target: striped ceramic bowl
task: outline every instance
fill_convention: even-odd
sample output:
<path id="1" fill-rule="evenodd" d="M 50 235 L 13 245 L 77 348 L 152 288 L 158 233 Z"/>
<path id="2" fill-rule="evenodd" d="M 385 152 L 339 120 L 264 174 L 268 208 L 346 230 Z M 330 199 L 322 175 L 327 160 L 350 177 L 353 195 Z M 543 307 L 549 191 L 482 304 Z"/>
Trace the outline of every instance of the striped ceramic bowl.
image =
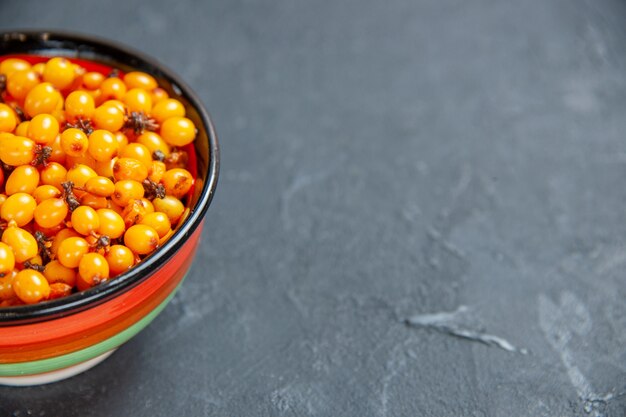
<path id="1" fill-rule="evenodd" d="M 189 155 L 189 169 L 197 178 L 190 200 L 190 209 L 186 218 L 171 238 L 151 256 L 127 272 L 98 286 L 65 298 L 33 305 L 0 308 L 0 385 L 31 385 L 51 382 L 66 378 L 88 369 L 103 360 L 117 348 L 144 328 L 163 310 L 181 284 L 192 263 L 202 230 L 204 216 L 211 201 L 217 182 L 219 163 L 217 138 L 211 120 L 196 95 L 175 75 L 160 64 L 138 52 L 108 41 L 81 35 L 56 32 L 0 32 L 0 60 L 7 56 L 19 56 L 36 63 L 52 56 L 64 56 L 92 70 L 109 71 L 112 67 L 123 71 L 138 70 L 152 74 L 171 97 L 179 99 L 186 107 L 187 115 L 198 128 L 197 140 L 186 149 Z"/>

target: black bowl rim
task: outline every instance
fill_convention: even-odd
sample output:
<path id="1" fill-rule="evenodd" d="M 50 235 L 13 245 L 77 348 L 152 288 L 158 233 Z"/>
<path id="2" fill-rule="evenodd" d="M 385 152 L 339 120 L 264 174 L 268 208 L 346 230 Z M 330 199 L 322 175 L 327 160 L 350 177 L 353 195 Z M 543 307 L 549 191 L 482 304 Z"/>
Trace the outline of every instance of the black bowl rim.
<path id="1" fill-rule="evenodd" d="M 78 44 L 86 44 L 92 47 L 110 49 L 123 55 L 130 55 L 146 65 L 154 68 L 173 85 L 179 89 L 181 93 L 196 110 L 207 130 L 207 136 L 209 143 L 209 163 L 207 177 L 197 203 L 191 211 L 189 216 L 169 240 L 151 256 L 128 271 L 103 284 L 61 299 L 49 301 L 37 304 L 0 308 L 0 326 L 20 325 L 56 319 L 97 306 L 132 288 L 149 277 L 149 273 L 160 268 L 172 257 L 201 223 L 214 195 L 219 175 L 219 144 L 212 120 L 198 96 L 178 75 L 155 59 L 137 50 L 110 40 L 86 34 L 57 30 L 0 30 L 0 41 L 29 39 L 36 41 L 47 42 L 52 40 L 74 42 Z M 81 59 L 80 51 L 76 50 L 76 58 Z M 116 55 L 105 55 L 115 59 Z M 46 50 L 43 48 L 34 52 Z"/>

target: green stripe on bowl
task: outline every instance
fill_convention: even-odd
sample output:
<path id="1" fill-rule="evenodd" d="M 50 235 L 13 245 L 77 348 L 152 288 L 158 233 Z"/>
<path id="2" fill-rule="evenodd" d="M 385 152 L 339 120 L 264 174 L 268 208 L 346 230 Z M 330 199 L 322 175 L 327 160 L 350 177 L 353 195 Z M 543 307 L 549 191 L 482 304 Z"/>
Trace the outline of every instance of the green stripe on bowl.
<path id="1" fill-rule="evenodd" d="M 4 377 L 30 375 L 54 371 L 74 365 L 96 357 L 117 347 L 129 340 L 148 325 L 165 307 L 177 292 L 185 278 L 185 276 L 168 297 L 145 317 L 116 335 L 99 343 L 78 351 L 56 357 L 36 361 L 5 364 L 0 364 L 0 377 Z"/>

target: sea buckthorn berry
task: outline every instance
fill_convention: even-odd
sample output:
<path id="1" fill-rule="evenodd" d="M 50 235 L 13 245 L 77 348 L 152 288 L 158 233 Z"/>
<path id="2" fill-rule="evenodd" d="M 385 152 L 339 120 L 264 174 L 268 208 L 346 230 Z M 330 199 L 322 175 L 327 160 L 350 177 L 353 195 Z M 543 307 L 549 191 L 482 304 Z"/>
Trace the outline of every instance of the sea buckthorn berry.
<path id="1" fill-rule="evenodd" d="M 152 161 L 151 165 L 148 171 L 149 172 L 148 179 L 156 183 L 160 183 L 161 180 L 167 169 L 165 163 L 158 161 Z"/>
<path id="2" fill-rule="evenodd" d="M 184 107 L 181 102 L 175 99 L 170 98 L 160 101 L 159 103 L 155 104 L 151 112 L 151 115 L 157 122 L 162 123 L 167 119 L 174 117 L 184 117 L 186 113 Z"/>
<path id="3" fill-rule="evenodd" d="M 165 89 L 158 87 L 151 91 L 151 95 L 153 104 L 154 105 L 158 103 L 163 100 L 169 99 L 169 95 Z"/>
<path id="4" fill-rule="evenodd" d="M 124 96 L 122 101 L 126 106 L 129 112 L 139 112 L 150 113 L 152 106 L 152 100 L 150 94 L 143 89 L 139 88 L 133 88 L 128 90 Z"/>
<path id="5" fill-rule="evenodd" d="M 15 168 L 10 174 L 5 183 L 5 191 L 8 196 L 19 192 L 23 193 L 32 194 L 37 187 L 40 177 L 39 171 L 34 167 L 30 165 L 22 165 Z"/>
<path id="6" fill-rule="evenodd" d="M 85 184 L 85 190 L 89 193 L 95 196 L 102 197 L 108 197 L 112 195 L 115 191 L 115 184 L 109 178 L 101 176 L 97 176 L 89 179 Z"/>
<path id="7" fill-rule="evenodd" d="M 15 129 L 13 133 L 17 136 L 28 137 L 28 128 L 30 124 L 30 121 L 24 121 L 20 123 L 19 123 Z"/>
<path id="8" fill-rule="evenodd" d="M 73 167 L 79 164 L 85 165 L 94 170 L 96 166 L 97 162 L 88 152 L 83 155 L 79 156 L 66 156 L 66 166 Z"/>
<path id="9" fill-rule="evenodd" d="M 55 87 L 60 90 L 62 90 L 71 85 L 75 77 L 75 69 L 72 63 L 67 59 L 60 57 L 54 57 L 47 61 L 44 68 L 43 77 L 44 81 L 51 83 Z"/>
<path id="10" fill-rule="evenodd" d="M 130 143 L 124 147 L 119 154 L 120 158 L 132 158 L 142 163 L 147 169 L 150 167 L 152 160 L 152 153 L 145 145 L 138 143 Z"/>
<path id="11" fill-rule="evenodd" d="M 98 88 L 105 79 L 104 75 L 98 72 L 88 72 L 82 75 L 82 86 L 89 90 L 94 90 Z"/>
<path id="12" fill-rule="evenodd" d="M 146 166 L 139 161 L 133 158 L 118 158 L 114 164 L 112 169 L 114 178 L 117 180 L 134 180 L 140 182 L 147 178 L 148 174 L 148 170 Z"/>
<path id="13" fill-rule="evenodd" d="M 41 170 L 40 177 L 42 183 L 46 185 L 51 185 L 55 187 L 60 190 L 62 190 L 62 183 L 66 181 L 67 170 L 64 166 L 59 163 L 55 162 L 50 162 L 46 167 Z"/>
<path id="14" fill-rule="evenodd" d="M 61 139 L 60 135 L 55 136 L 57 137 L 48 145 L 51 147 L 51 153 L 50 157 L 48 161 L 63 164 L 66 162 L 66 155 L 62 148 L 61 143 Z"/>
<path id="15" fill-rule="evenodd" d="M 79 200 L 81 205 L 87 206 L 97 210 L 97 209 L 106 208 L 108 207 L 108 201 L 106 197 L 100 197 L 87 193 L 83 194 Z"/>
<path id="16" fill-rule="evenodd" d="M 100 129 L 104 129 L 113 132 L 120 130 L 124 126 L 125 118 L 124 108 L 120 109 L 118 105 L 112 104 L 109 100 L 95 109 L 92 120 L 95 126 Z"/>
<path id="17" fill-rule="evenodd" d="M 85 91 L 78 90 L 70 93 L 65 100 L 65 111 L 66 117 L 70 120 L 74 120 L 78 118 L 89 119 L 91 118 L 95 110 L 95 102 L 93 97 Z"/>
<path id="18" fill-rule="evenodd" d="M 155 211 L 154 206 L 151 201 L 144 197 L 140 199 L 145 209 L 147 214 L 156 212 Z"/>
<path id="19" fill-rule="evenodd" d="M 89 141 L 87 135 L 83 131 L 76 128 L 69 128 L 64 131 L 61 135 L 61 146 L 66 155 L 71 156 L 80 156 L 84 155 L 87 150 L 89 145 Z"/>
<path id="20" fill-rule="evenodd" d="M 119 144 L 119 148 L 121 149 L 128 145 L 129 141 L 128 137 L 122 132 L 120 131 L 118 131 L 114 134 Z"/>
<path id="21" fill-rule="evenodd" d="M 16 261 L 21 263 L 36 256 L 38 252 L 38 245 L 36 240 L 31 233 L 21 228 L 12 226 L 14 227 L 9 227 L 2 233 L 2 242 L 10 246 L 13 251 Z"/>
<path id="22" fill-rule="evenodd" d="M 45 228 L 52 228 L 62 223 L 65 219 L 69 210 L 67 205 L 63 199 L 59 198 L 51 198 L 41 202 L 35 209 L 34 214 L 34 219 L 37 224 Z"/>
<path id="23" fill-rule="evenodd" d="M 162 139 L 158 133 L 149 131 L 146 131 L 137 137 L 137 143 L 144 145 L 149 151 L 152 158 L 156 150 L 162 152 L 165 158 L 170 152 L 170 148 L 168 144 Z"/>
<path id="24" fill-rule="evenodd" d="M 162 123 L 160 131 L 161 136 L 169 145 L 182 147 L 194 141 L 196 134 L 196 128 L 193 122 L 189 118 L 175 116 L 167 119 Z"/>
<path id="25" fill-rule="evenodd" d="M 31 69 L 35 72 L 41 77 L 43 77 L 43 73 L 45 68 L 45 64 L 44 62 L 40 62 L 33 65 L 32 65 Z"/>
<path id="26" fill-rule="evenodd" d="M 46 264 L 43 274 L 47 280 L 50 284 L 59 283 L 63 283 L 71 286 L 72 288 L 75 284 L 76 278 L 76 273 L 74 269 L 63 266 L 58 260 L 53 260 Z"/>
<path id="27" fill-rule="evenodd" d="M 15 256 L 11 247 L 4 243 L 0 242 L 0 274 L 6 274 L 13 270 L 15 266 Z"/>
<path id="28" fill-rule="evenodd" d="M 188 193 L 193 185 L 194 180 L 190 172 L 185 169 L 179 168 L 175 168 L 167 171 L 164 174 L 161 181 L 165 188 L 166 194 L 175 196 L 180 199 Z"/>
<path id="29" fill-rule="evenodd" d="M 31 195 L 24 193 L 17 193 L 8 197 L 0 208 L 0 217 L 6 221 L 14 221 L 19 227 L 27 225 L 33 218 L 35 209 L 37 205 L 35 200 Z"/>
<path id="30" fill-rule="evenodd" d="M 32 269 L 25 269 L 17 273 L 13 280 L 13 288 L 18 298 L 26 304 L 32 304 L 37 303 L 48 298 L 50 292 L 50 288 L 48 282 L 40 272 Z"/>
<path id="31" fill-rule="evenodd" d="M 152 202 L 156 211 L 165 213 L 170 220 L 171 224 L 176 224 L 184 212 L 185 208 L 182 202 L 177 198 L 173 196 L 166 196 L 163 198 L 155 198 Z"/>
<path id="32" fill-rule="evenodd" d="M 12 284 L 14 276 L 18 273 L 14 270 L 13 273 L 9 273 L 6 275 L 0 277 L 0 301 L 4 301 L 12 299 L 16 297 Z"/>
<path id="33" fill-rule="evenodd" d="M 112 239 L 116 239 L 120 237 L 124 234 L 125 230 L 125 226 L 124 221 L 120 214 L 115 211 L 111 209 L 103 208 L 96 211 L 99 219 L 99 227 L 97 233 L 100 235 L 105 235 Z"/>
<path id="34" fill-rule="evenodd" d="M 70 228 L 64 228 L 57 233 L 53 238 L 52 243 L 50 247 L 50 252 L 56 257 L 58 253 L 58 249 L 61 243 L 66 239 L 72 237 L 81 237 L 74 229 Z"/>
<path id="35" fill-rule="evenodd" d="M 32 118 L 28 125 L 27 134 L 28 138 L 39 144 L 48 144 L 54 141 L 59 133 L 59 124 L 56 118 L 48 114 L 40 114 Z"/>
<path id="36" fill-rule="evenodd" d="M 107 161 L 114 157 L 118 153 L 119 144 L 113 134 L 106 130 L 97 130 L 90 134 L 88 152 L 96 161 Z"/>
<path id="37" fill-rule="evenodd" d="M 95 253 L 87 253 L 80 260 L 78 268 L 79 269 L 78 276 L 78 280 L 84 280 L 88 285 L 88 287 L 92 287 L 109 278 L 109 266 L 105 258 L 101 254 Z"/>
<path id="38" fill-rule="evenodd" d="M 31 68 L 31 64 L 24 60 L 17 58 L 9 58 L 4 60 L 0 64 L 0 74 L 6 75 L 7 77 L 12 75 L 14 72 L 18 71 L 27 70 Z"/>
<path id="39" fill-rule="evenodd" d="M 77 268 L 81 259 L 89 250 L 89 245 L 85 239 L 80 237 L 70 237 L 63 240 L 58 247 L 57 258 L 62 265 L 71 268 Z"/>
<path id="40" fill-rule="evenodd" d="M 52 300 L 65 297 L 72 293 L 73 286 L 60 282 L 59 282 L 48 285 L 50 286 L 50 293 L 47 299 Z"/>
<path id="41" fill-rule="evenodd" d="M 121 180 L 115 183 L 115 190 L 111 197 L 111 200 L 120 206 L 125 206 L 133 199 L 139 199 L 143 197 L 144 193 L 144 189 L 143 185 L 139 182 L 134 180 Z"/>
<path id="42" fill-rule="evenodd" d="M 19 136 L 15 136 L 7 133 L 5 134 L 0 134 L 0 160 L 8 165 L 16 166 L 29 164 L 35 157 L 35 143 L 31 140 L 27 138 Z"/>
<path id="43" fill-rule="evenodd" d="M 73 211 L 71 215 L 71 219 L 72 227 L 79 233 L 83 235 L 88 235 L 92 233 L 97 231 L 100 225 L 98 215 L 94 209 L 90 207 L 81 205 Z"/>
<path id="44" fill-rule="evenodd" d="M 77 164 L 67 172 L 66 177 L 66 181 L 72 181 L 75 187 L 83 188 L 89 179 L 97 177 L 98 175 L 93 169 L 86 165 L 82 164 Z"/>
<path id="45" fill-rule="evenodd" d="M 24 103 L 24 110 L 31 118 L 39 114 L 47 113 L 51 113 L 60 106 L 63 106 L 63 98 L 59 92 L 49 82 L 45 82 L 39 84 L 30 90 L 26 96 Z"/>
<path id="46" fill-rule="evenodd" d="M 145 90 L 151 90 L 159 86 L 156 81 L 151 75 L 144 72 L 137 71 L 133 71 L 125 74 L 123 78 L 124 83 L 126 84 L 128 88 L 141 88 Z"/>
<path id="47" fill-rule="evenodd" d="M 165 213 L 159 212 L 154 212 L 145 215 L 138 223 L 152 227 L 158 234 L 160 238 L 164 237 L 171 229 L 171 224 L 169 219 Z"/>
<path id="48" fill-rule="evenodd" d="M 7 195 L 5 194 L 0 194 L 0 206 L 6 201 L 7 197 Z"/>
<path id="49" fill-rule="evenodd" d="M 108 161 L 96 162 L 96 165 L 95 170 L 99 176 L 101 176 L 106 177 L 111 179 L 114 178 L 113 171 L 113 167 L 118 158 L 116 157 L 115 157 Z"/>
<path id="50" fill-rule="evenodd" d="M 122 100 L 127 92 L 127 88 L 123 81 L 116 77 L 106 78 L 100 85 L 100 90 L 104 99 L 111 99 Z"/>
<path id="51" fill-rule="evenodd" d="M 135 256 L 131 250 L 125 246 L 121 245 L 112 245 L 109 250 L 105 257 L 106 260 L 109 266 L 110 272 L 113 275 L 117 275 L 127 270 L 133 266 L 135 262 Z"/>
<path id="52" fill-rule="evenodd" d="M 153 228 L 149 226 L 139 224 L 131 226 L 124 234 L 124 244 L 133 252 L 140 255 L 145 255 L 150 253 L 158 247 L 159 239 L 158 233 Z"/>
<path id="53" fill-rule="evenodd" d="M 37 85 L 40 81 L 39 75 L 35 71 L 29 70 L 21 70 L 13 73 L 8 77 L 6 86 L 9 94 L 15 99 L 20 101 L 24 99 L 29 91 Z"/>
<path id="54" fill-rule="evenodd" d="M 16 127 L 18 123 L 17 117 L 13 109 L 8 105 L 0 102 L 0 132 L 13 132 Z"/>
<path id="55" fill-rule="evenodd" d="M 148 212 L 147 204 L 141 199 L 133 199 L 127 204 L 122 213 L 122 217 L 123 217 L 126 228 L 130 227 L 134 224 L 139 223 Z"/>
<path id="56" fill-rule="evenodd" d="M 56 187 L 52 185 L 39 185 L 32 194 L 38 204 L 48 199 L 57 198 L 61 196 L 60 190 Z"/>

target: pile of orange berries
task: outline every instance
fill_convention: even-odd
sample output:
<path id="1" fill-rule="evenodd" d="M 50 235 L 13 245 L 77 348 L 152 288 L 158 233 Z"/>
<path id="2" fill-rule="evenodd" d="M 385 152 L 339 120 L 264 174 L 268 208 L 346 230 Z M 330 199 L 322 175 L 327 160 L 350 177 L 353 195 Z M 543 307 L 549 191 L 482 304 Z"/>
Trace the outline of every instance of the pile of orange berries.
<path id="1" fill-rule="evenodd" d="M 77 62 L 58 56 L 35 64 L 17 57 L 0 57 L 0 288 L 0 307 L 35 303 L 58 298 L 93 287 L 128 270 L 162 245 L 190 212 L 185 203 L 194 184 L 194 177 L 186 168 L 188 154 L 182 149 L 194 140 L 197 132 L 193 122 L 187 118 L 184 105 L 159 87 L 155 78 L 146 73 L 135 71 L 123 74 L 114 69 L 107 74 L 87 70 Z"/>

